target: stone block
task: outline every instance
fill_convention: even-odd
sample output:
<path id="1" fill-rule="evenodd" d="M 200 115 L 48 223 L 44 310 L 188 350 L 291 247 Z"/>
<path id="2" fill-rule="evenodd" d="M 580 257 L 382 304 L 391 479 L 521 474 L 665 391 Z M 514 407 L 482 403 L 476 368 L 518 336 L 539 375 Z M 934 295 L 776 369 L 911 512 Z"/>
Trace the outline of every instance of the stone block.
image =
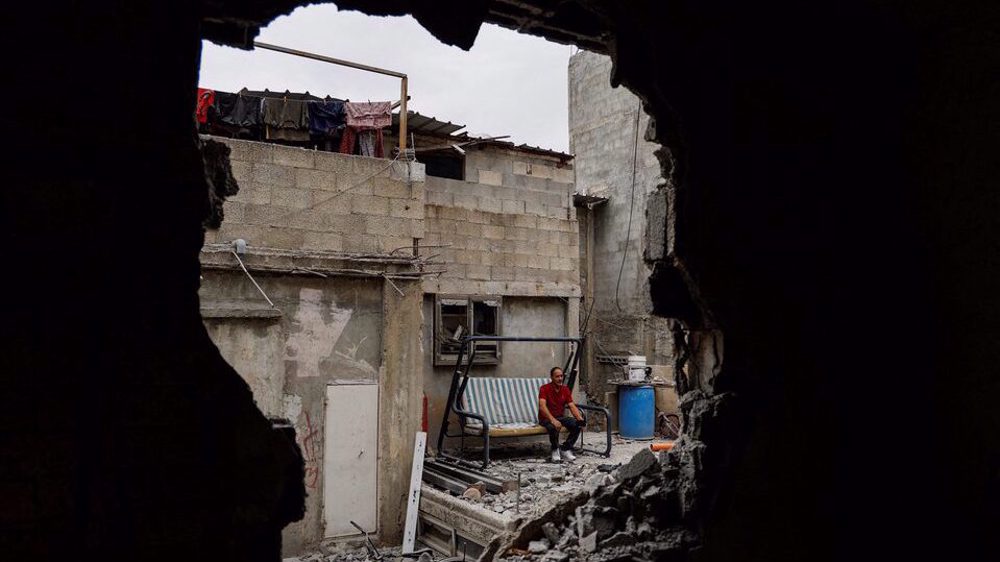
<path id="1" fill-rule="evenodd" d="M 409 199 L 411 195 L 411 188 L 404 182 L 388 178 L 380 177 L 376 177 L 371 181 L 372 187 L 372 194 L 376 196 L 392 198 Z"/>
<path id="2" fill-rule="evenodd" d="M 551 269 L 556 270 L 563 271 L 575 269 L 574 268 L 573 260 L 570 258 L 562 258 L 556 257 L 550 259 L 550 265 Z"/>
<path id="3" fill-rule="evenodd" d="M 535 250 L 538 254 L 538 255 L 550 257 L 559 257 L 561 247 L 549 242 L 535 242 Z"/>
<path id="4" fill-rule="evenodd" d="M 432 232 L 438 233 L 444 236 L 453 236 L 456 234 L 458 221 L 451 220 L 439 217 L 438 219 L 426 221 L 425 227 Z"/>
<path id="5" fill-rule="evenodd" d="M 322 191 L 337 191 L 337 176 L 331 172 L 319 170 L 302 168 L 298 168 L 294 170 L 295 178 L 295 186 L 300 189 L 304 189 Z"/>
<path id="6" fill-rule="evenodd" d="M 552 180 L 555 182 L 566 184 L 571 184 L 575 183 L 575 173 L 574 169 L 568 168 L 556 168 L 553 173 Z"/>
<path id="7" fill-rule="evenodd" d="M 276 187 L 293 187 L 295 183 L 295 174 L 293 168 L 271 164 L 261 164 L 255 163 L 252 170 L 253 183 L 271 188 Z"/>
<path id="8" fill-rule="evenodd" d="M 426 178 L 426 166 L 418 162 L 410 162 L 408 166 L 405 161 L 397 161 L 389 170 L 389 177 L 394 180 L 403 182 L 405 184 L 408 180 L 412 182 L 424 182 Z"/>
<path id="9" fill-rule="evenodd" d="M 556 256 L 562 258 L 579 258 L 580 254 L 580 249 L 578 246 L 568 245 L 552 245 L 557 250 Z"/>
<path id="10" fill-rule="evenodd" d="M 275 188 L 272 190 L 271 203 L 273 206 L 291 209 L 304 209 L 310 206 L 312 202 L 312 192 L 304 189 L 284 188 Z"/>
<path id="11" fill-rule="evenodd" d="M 297 147 L 275 146 L 273 157 L 273 162 L 278 165 L 294 168 L 315 168 L 315 157 L 316 151 Z"/>
<path id="12" fill-rule="evenodd" d="M 380 237 L 372 234 L 354 233 L 348 233 L 343 236 L 343 251 L 350 252 L 372 253 L 381 251 Z"/>
<path id="13" fill-rule="evenodd" d="M 340 233 L 325 232 L 305 231 L 304 235 L 303 248 L 310 250 L 339 251 L 343 251 L 343 237 Z"/>
<path id="14" fill-rule="evenodd" d="M 478 182 L 482 184 L 497 186 L 502 185 L 503 177 L 502 173 L 500 172 L 489 170 L 478 170 Z"/>
<path id="15" fill-rule="evenodd" d="M 249 204 L 260 205 L 270 205 L 271 201 L 271 187 L 267 185 L 256 184 L 252 182 L 247 182 L 241 186 L 241 191 L 235 196 L 228 199 L 231 201 L 238 201 Z"/>
<path id="16" fill-rule="evenodd" d="M 389 199 L 384 197 L 361 195 L 351 195 L 351 212 L 357 214 L 383 216 L 389 215 Z"/>

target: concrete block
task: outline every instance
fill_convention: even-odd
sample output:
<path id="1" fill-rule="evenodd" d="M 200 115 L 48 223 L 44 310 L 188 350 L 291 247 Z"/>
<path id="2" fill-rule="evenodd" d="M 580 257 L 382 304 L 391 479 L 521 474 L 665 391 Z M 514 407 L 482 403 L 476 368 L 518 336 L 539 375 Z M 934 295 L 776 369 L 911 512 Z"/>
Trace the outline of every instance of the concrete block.
<path id="1" fill-rule="evenodd" d="M 454 205 L 453 195 L 449 193 L 433 191 L 425 191 L 425 201 L 428 205 L 432 205 L 446 207 L 450 207 Z"/>
<path id="2" fill-rule="evenodd" d="M 388 178 L 380 177 L 376 177 L 371 181 L 372 187 L 372 194 L 376 196 L 394 198 L 409 199 L 411 195 L 411 188 L 404 182 Z"/>
<path id="3" fill-rule="evenodd" d="M 493 281 L 511 281 L 515 280 L 515 271 L 513 267 L 501 266 L 492 266 L 490 269 L 490 276 Z"/>
<path id="4" fill-rule="evenodd" d="M 455 207 L 441 207 L 438 212 L 439 217 L 451 220 L 460 221 L 467 221 L 469 213 L 467 209 Z"/>
<path id="5" fill-rule="evenodd" d="M 244 207 L 244 222 L 247 224 L 262 225 L 269 225 L 282 215 L 286 214 L 291 210 L 287 209 L 280 209 L 268 204 L 266 205 L 246 204 Z"/>
<path id="6" fill-rule="evenodd" d="M 525 215 L 515 215 L 513 218 L 513 226 L 521 228 L 526 228 L 535 229 L 537 226 L 537 218 L 533 216 Z"/>
<path id="7" fill-rule="evenodd" d="M 251 181 L 252 164 L 251 162 L 231 161 L 230 164 L 233 176 L 242 189 L 242 183 Z"/>
<path id="8" fill-rule="evenodd" d="M 315 168 L 315 157 L 316 151 L 297 147 L 275 146 L 273 157 L 273 162 L 278 165 L 294 168 Z"/>
<path id="9" fill-rule="evenodd" d="M 353 233 L 343 236 L 343 251 L 349 252 L 370 253 L 381 252 L 380 236 L 368 234 Z"/>
<path id="10" fill-rule="evenodd" d="M 387 253 L 395 251 L 395 255 L 412 255 L 412 250 L 408 250 L 413 246 L 413 237 L 397 236 L 393 236 L 391 237 L 380 237 L 381 251 Z"/>
<path id="11" fill-rule="evenodd" d="M 419 203 L 403 199 L 389 199 L 389 216 L 394 217 L 413 219 L 424 219 L 424 206 Z"/>
<path id="12" fill-rule="evenodd" d="M 562 258 L 556 257 L 550 259 L 550 265 L 551 269 L 561 271 L 569 271 L 575 269 L 576 260 L 572 258 Z"/>
<path id="13" fill-rule="evenodd" d="M 504 238 L 507 240 L 528 240 L 532 239 L 530 235 L 532 231 L 528 229 L 515 227 L 504 227 Z"/>
<path id="14" fill-rule="evenodd" d="M 466 277 L 470 279 L 487 281 L 491 279 L 491 272 L 489 266 L 479 265 L 468 265 L 466 268 Z"/>
<path id="15" fill-rule="evenodd" d="M 437 218 L 438 214 L 437 212 L 439 207 L 435 205 L 423 205 L 424 215 L 425 218 Z"/>
<path id="16" fill-rule="evenodd" d="M 349 156 L 352 159 L 353 173 L 359 177 L 390 177 L 390 160 L 357 156 Z M 401 163 L 397 162 L 392 164 L 394 166 L 401 166 Z"/>
<path id="17" fill-rule="evenodd" d="M 415 238 L 423 238 L 426 234 L 424 221 L 422 220 L 411 219 L 407 221 L 408 232 L 410 237 Z"/>
<path id="18" fill-rule="evenodd" d="M 530 173 L 530 164 L 524 161 L 514 160 L 512 163 L 512 173 L 520 175 L 526 175 Z"/>
<path id="19" fill-rule="evenodd" d="M 488 170 L 478 170 L 478 182 L 482 184 L 497 186 L 502 185 L 503 175 L 499 172 Z"/>
<path id="20" fill-rule="evenodd" d="M 538 227 L 540 230 L 553 231 L 564 231 L 566 230 L 563 224 L 563 220 L 547 217 L 538 217 Z"/>
<path id="21" fill-rule="evenodd" d="M 553 216 L 548 211 L 549 207 L 539 202 L 525 202 L 525 213 L 529 215 L 540 216 Z M 561 216 L 565 217 L 565 210 L 559 209 L 562 213 Z"/>
<path id="22" fill-rule="evenodd" d="M 477 196 L 468 194 L 453 194 L 454 204 L 457 207 L 472 210 L 479 208 L 479 199 Z"/>
<path id="23" fill-rule="evenodd" d="M 339 175 L 352 175 L 354 170 L 353 164 L 351 156 L 328 152 L 320 151 L 314 155 L 315 169 L 325 171 L 333 172 Z"/>
<path id="24" fill-rule="evenodd" d="M 389 199 L 384 197 L 360 195 L 353 195 L 351 198 L 351 213 L 368 215 L 385 216 L 389 215 Z"/>
<path id="25" fill-rule="evenodd" d="M 549 262 L 550 258 L 545 256 L 537 255 L 528 255 L 527 267 L 534 269 L 549 269 Z"/>
<path id="26" fill-rule="evenodd" d="M 556 168 L 551 179 L 555 182 L 567 184 L 571 184 L 575 183 L 575 171 L 571 168 Z"/>
<path id="27" fill-rule="evenodd" d="M 295 174 L 293 168 L 271 164 L 261 164 L 255 163 L 252 170 L 252 177 L 255 184 L 271 187 L 293 187 L 295 183 Z"/>
<path id="28" fill-rule="evenodd" d="M 340 216 L 330 217 L 329 225 L 327 231 L 341 233 L 347 235 L 359 235 L 366 232 L 367 224 L 367 217 L 362 215 L 342 215 Z"/>
<path id="29" fill-rule="evenodd" d="M 571 208 L 567 209 L 567 207 L 543 205 L 541 215 L 553 218 L 567 219 L 568 218 L 575 218 L 575 208 Z M 573 216 L 570 217 L 571 212 Z"/>
<path id="30" fill-rule="evenodd" d="M 385 216 L 368 216 L 366 219 L 365 233 L 372 234 L 379 236 L 390 236 L 402 233 L 405 229 L 406 225 L 406 221 L 402 221 L 396 218 Z"/>
<path id="31" fill-rule="evenodd" d="M 438 233 L 444 236 L 452 237 L 456 234 L 458 221 L 456 221 L 439 217 L 434 220 L 430 220 L 426 221 L 425 228 L 432 232 Z"/>
<path id="32" fill-rule="evenodd" d="M 312 169 L 298 168 L 294 170 L 295 178 L 295 186 L 300 189 L 304 189 L 322 191 L 337 191 L 337 176 L 331 172 Z"/>
<path id="33" fill-rule="evenodd" d="M 403 182 L 405 184 L 407 180 L 414 182 L 424 182 L 426 178 L 426 166 L 418 162 L 410 162 L 408 166 L 405 161 L 397 161 L 389 170 L 389 177 L 394 180 Z"/>
<path id="34" fill-rule="evenodd" d="M 517 189 L 509 187 L 492 187 L 489 192 L 494 198 L 505 200 L 520 200 L 521 196 L 521 191 Z"/>
<path id="35" fill-rule="evenodd" d="M 551 245 L 557 249 L 557 257 L 566 258 L 579 258 L 580 254 L 580 249 L 578 246 L 568 245 Z"/>
<path id="36" fill-rule="evenodd" d="M 271 187 L 267 185 L 262 185 L 251 182 L 247 182 L 242 186 L 240 192 L 235 196 L 228 199 L 231 201 L 238 201 L 249 204 L 260 205 L 269 205 L 271 201 Z"/>
<path id="37" fill-rule="evenodd" d="M 502 203 L 502 212 L 506 214 L 523 214 L 525 211 L 525 206 L 524 201 L 504 200 Z"/>
<path id="38" fill-rule="evenodd" d="M 290 209 L 304 209 L 310 206 L 312 202 L 312 193 L 310 190 L 289 188 L 274 188 L 272 191 L 271 202 L 272 206 Z"/>
<path id="39" fill-rule="evenodd" d="M 468 222 L 485 225 L 490 223 L 490 218 L 488 214 L 477 210 L 470 210 L 468 216 Z"/>
<path id="40" fill-rule="evenodd" d="M 459 221 L 456 226 L 456 232 L 459 236 L 482 237 L 483 235 L 483 225 L 463 221 Z"/>
<path id="41" fill-rule="evenodd" d="M 550 257 L 560 257 L 560 251 L 562 247 L 548 242 L 540 242 L 535 242 L 535 248 L 538 255 Z"/>
<path id="42" fill-rule="evenodd" d="M 227 144 L 230 148 L 230 160 L 255 163 L 266 164 L 272 163 L 275 145 L 266 143 L 216 138 L 212 140 L 218 140 Z"/>
<path id="43" fill-rule="evenodd" d="M 223 210 L 224 216 L 223 222 L 238 223 L 244 222 L 245 214 L 245 204 L 239 201 L 227 200 L 224 204 Z"/>
<path id="44" fill-rule="evenodd" d="M 530 255 L 526 254 L 505 254 L 504 266 L 513 267 L 528 268 Z"/>
<path id="45" fill-rule="evenodd" d="M 502 213 L 502 200 L 491 196 L 483 196 L 478 198 L 479 200 L 479 210 L 490 213 Z"/>
<path id="46" fill-rule="evenodd" d="M 505 228 L 502 226 L 484 225 L 482 228 L 482 234 L 486 239 L 497 240 L 505 238 Z"/>
<path id="47" fill-rule="evenodd" d="M 343 237 L 340 233 L 325 232 L 305 231 L 303 245 L 303 249 L 314 250 L 339 251 L 343 251 Z"/>
<path id="48" fill-rule="evenodd" d="M 326 215 L 342 215 L 351 213 L 351 202 L 353 197 L 358 196 L 363 196 L 363 194 L 359 194 L 335 192 L 326 192 L 314 191 L 313 198 L 312 209 L 321 214 Z"/>
<path id="49" fill-rule="evenodd" d="M 265 246 L 273 248 L 292 249 L 301 249 L 304 243 L 306 231 L 300 229 L 271 227 L 263 229 L 263 241 Z"/>

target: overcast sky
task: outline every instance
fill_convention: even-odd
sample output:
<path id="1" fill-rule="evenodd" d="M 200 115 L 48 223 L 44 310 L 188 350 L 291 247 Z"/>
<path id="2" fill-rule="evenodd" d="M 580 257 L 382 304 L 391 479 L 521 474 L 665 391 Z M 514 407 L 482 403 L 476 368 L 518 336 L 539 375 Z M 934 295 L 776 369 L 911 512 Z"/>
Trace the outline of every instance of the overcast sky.
<path id="1" fill-rule="evenodd" d="M 259 41 L 403 72 L 409 76 L 410 110 L 465 126 L 471 134 L 510 135 L 512 141 L 563 151 L 568 151 L 567 65 L 572 48 L 491 25 L 483 25 L 473 48 L 469 52 L 440 43 L 411 17 L 378 18 L 347 11 L 339 12 L 332 4 L 299 8 L 290 15 L 278 18 L 259 34 Z M 326 95 L 358 101 L 399 100 L 399 79 L 265 50 L 245 51 L 204 43 L 200 81 L 202 87 L 234 92 L 245 86 L 252 90 L 307 92 L 322 97 Z"/>

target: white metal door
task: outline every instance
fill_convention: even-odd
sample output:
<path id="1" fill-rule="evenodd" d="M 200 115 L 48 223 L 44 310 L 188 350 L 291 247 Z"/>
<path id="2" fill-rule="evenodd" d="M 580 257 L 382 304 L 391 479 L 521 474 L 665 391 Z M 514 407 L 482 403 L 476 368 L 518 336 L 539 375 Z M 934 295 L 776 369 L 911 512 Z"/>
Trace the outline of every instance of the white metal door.
<path id="1" fill-rule="evenodd" d="M 327 385 L 324 450 L 325 459 L 323 492 L 325 537 L 336 537 L 359 534 L 349 521 L 354 521 L 367 532 L 376 532 L 378 417 L 378 386 L 373 384 Z"/>

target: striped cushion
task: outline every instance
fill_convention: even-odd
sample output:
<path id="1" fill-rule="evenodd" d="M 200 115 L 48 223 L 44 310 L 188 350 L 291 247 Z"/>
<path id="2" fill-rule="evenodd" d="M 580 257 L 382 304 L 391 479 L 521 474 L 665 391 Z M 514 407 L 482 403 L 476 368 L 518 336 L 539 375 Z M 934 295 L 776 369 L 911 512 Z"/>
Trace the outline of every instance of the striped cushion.
<path id="1" fill-rule="evenodd" d="M 538 417 L 538 399 L 540 386 L 549 382 L 548 377 L 525 378 L 476 377 L 470 377 L 462 399 L 462 409 L 482 415 L 491 426 L 514 424 L 525 425 L 536 425 Z M 478 420 L 468 419 L 465 424 L 470 427 L 481 427 Z"/>

